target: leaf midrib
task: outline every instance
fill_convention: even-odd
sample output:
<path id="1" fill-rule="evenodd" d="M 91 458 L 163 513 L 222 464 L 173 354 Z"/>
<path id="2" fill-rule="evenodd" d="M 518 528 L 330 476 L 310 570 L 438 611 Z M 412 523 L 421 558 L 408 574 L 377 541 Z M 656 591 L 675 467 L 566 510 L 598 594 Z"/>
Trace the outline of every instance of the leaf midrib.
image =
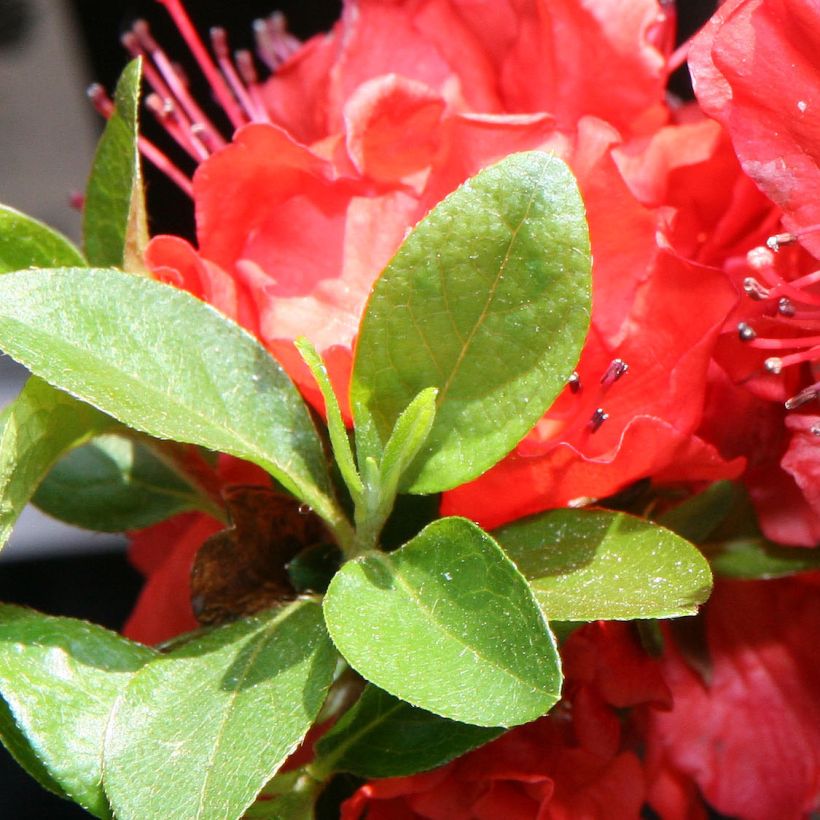
<path id="1" fill-rule="evenodd" d="M 392 570 L 391 574 L 410 595 L 412 599 L 424 613 L 430 616 L 430 622 L 434 624 L 442 634 L 461 645 L 476 658 L 511 679 L 527 688 L 539 691 L 549 696 L 557 694 L 524 679 L 502 666 L 496 661 L 484 656 L 481 652 L 466 643 L 462 637 L 454 633 L 436 618 L 434 610 L 428 607 L 415 592 L 414 588 L 391 561 L 390 556 L 372 552 L 367 558 L 377 560 Z M 540 615 L 540 609 L 534 599 L 533 601 Z"/>
<path id="2" fill-rule="evenodd" d="M 49 334 L 8 316 L 0 316 L 0 322 L 25 329 L 37 339 L 53 340 L 86 359 L 103 365 L 103 372 L 112 372 L 121 377 L 126 387 L 134 385 L 140 388 L 143 394 L 154 395 L 165 401 L 165 406 L 184 411 L 189 418 L 193 418 L 202 423 L 200 428 L 211 432 L 216 431 L 214 439 L 218 449 L 241 458 L 253 461 L 274 474 L 279 474 L 294 484 L 302 494 L 304 500 L 316 509 L 327 509 L 323 503 L 316 503 L 316 496 L 311 492 L 305 492 L 305 485 L 301 477 L 293 475 L 288 472 L 291 462 L 284 465 L 267 454 L 260 455 L 258 449 L 249 442 L 232 426 L 221 428 L 213 426 L 208 416 L 197 413 L 195 405 L 187 405 L 147 383 L 141 382 L 137 377 L 111 366 L 106 360 L 63 337 Z M 85 401 L 105 413 L 110 413 L 96 402 L 78 395 L 70 389 L 56 384 L 47 376 L 40 377 L 57 389 L 63 390 L 81 401 Z M 245 449 L 230 446 L 226 448 L 220 439 L 226 432 Z M 150 435 L 165 437 L 167 433 L 154 433 L 141 424 L 130 421 L 126 423 Z M 327 495 L 318 488 L 320 498 L 324 501 Z M 189 441 L 188 443 L 198 444 L 203 442 Z"/>

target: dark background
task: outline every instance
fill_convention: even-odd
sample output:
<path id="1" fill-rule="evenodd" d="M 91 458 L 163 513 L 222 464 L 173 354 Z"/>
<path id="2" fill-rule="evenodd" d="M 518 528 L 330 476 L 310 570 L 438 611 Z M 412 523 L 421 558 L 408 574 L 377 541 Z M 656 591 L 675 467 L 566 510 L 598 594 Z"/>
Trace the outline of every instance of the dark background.
<path id="1" fill-rule="evenodd" d="M 83 618 L 116 629 L 121 627 L 139 590 L 140 579 L 121 552 L 89 553 L 35 560 L 17 560 L 0 564 L 0 599 L 4 601 L 28 605 L 52 614 Z M 66 0 L 80 31 L 79 47 L 89 66 L 89 75 L 111 90 L 128 57 L 118 43 L 120 36 L 136 18 L 147 18 L 157 39 L 173 54 L 184 54 L 178 36 L 163 9 L 155 0 Z M 188 0 L 187 7 L 204 36 L 211 25 L 222 25 L 228 30 L 232 48 L 252 48 L 251 21 L 276 9 L 286 13 L 290 31 L 302 39 L 331 27 L 338 16 L 341 4 L 338 0 Z M 7 820 L 58 820 L 89 817 L 83 810 L 45 792 L 17 766 L 0 746 L 0 818 Z M 146 162 L 146 183 L 152 231 L 192 237 L 193 227 L 191 201 Z M 27 0 L 0 0 L 0 49 L 14 46 L 36 21 Z M 684 40 L 700 26 L 714 8 L 714 0 L 681 0 L 679 4 L 679 39 Z M 674 77 L 670 88 L 681 97 L 692 95 L 685 68 Z M 148 116 L 144 128 L 153 141 L 167 145 Z M 198 93 L 198 101 L 207 99 L 207 93 Z"/>

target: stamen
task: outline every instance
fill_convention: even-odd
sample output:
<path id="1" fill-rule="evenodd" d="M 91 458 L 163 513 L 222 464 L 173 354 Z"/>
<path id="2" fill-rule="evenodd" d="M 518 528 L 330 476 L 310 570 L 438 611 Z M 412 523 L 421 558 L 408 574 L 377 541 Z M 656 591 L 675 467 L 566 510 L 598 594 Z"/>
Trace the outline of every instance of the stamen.
<path id="1" fill-rule="evenodd" d="M 613 359 L 601 378 L 601 384 L 607 387 L 614 383 L 628 372 L 629 368 L 628 364 L 620 358 Z"/>
<path id="2" fill-rule="evenodd" d="M 789 317 L 794 317 L 796 312 L 794 305 L 787 297 L 781 297 L 778 302 L 778 311 L 782 316 Z"/>
<path id="3" fill-rule="evenodd" d="M 764 362 L 764 367 L 767 371 L 776 375 L 781 373 L 783 368 L 802 363 L 817 360 L 820 356 L 820 345 L 799 353 L 796 353 L 781 357 L 773 357 L 767 358 Z"/>
<path id="4" fill-rule="evenodd" d="M 810 432 L 816 437 L 820 437 L 820 424 L 813 424 L 810 428 Z"/>
<path id="5" fill-rule="evenodd" d="M 270 122 L 259 88 L 259 79 L 254 62 L 253 54 L 247 50 L 241 50 L 236 52 L 235 57 L 237 67 L 255 108 L 255 121 Z"/>
<path id="6" fill-rule="evenodd" d="M 575 370 L 571 375 L 567 381 L 567 385 L 568 384 L 572 393 L 576 394 L 580 392 L 582 386 L 579 374 Z"/>
<path id="7" fill-rule="evenodd" d="M 234 127 L 239 128 L 243 123 L 242 113 L 225 81 L 210 57 L 185 10 L 180 0 L 158 0 L 166 9 L 172 18 L 195 58 L 199 66 L 212 88 L 220 104 L 223 108 Z"/>
<path id="8" fill-rule="evenodd" d="M 300 46 L 299 40 L 287 32 L 285 16 L 280 12 L 275 12 L 266 19 L 256 19 L 253 24 L 258 56 L 270 70 L 274 71 L 294 53 Z"/>
<path id="9" fill-rule="evenodd" d="M 758 280 L 753 277 L 746 277 L 743 281 L 743 287 L 746 294 L 754 300 L 759 301 L 769 298 L 769 290 L 764 287 Z"/>
<path id="10" fill-rule="evenodd" d="M 814 347 L 820 344 L 820 336 L 814 336 L 812 337 L 772 338 L 754 338 L 750 340 L 750 346 L 759 349 L 779 350 L 810 347 Z"/>
<path id="11" fill-rule="evenodd" d="M 798 393 L 790 398 L 785 403 L 786 410 L 793 410 L 798 408 L 817 399 L 820 395 L 818 392 L 818 383 L 802 390 Z"/>
<path id="12" fill-rule="evenodd" d="M 795 243 L 798 238 L 795 234 L 789 233 L 780 233 L 767 238 L 766 243 L 767 247 L 774 252 L 778 252 L 783 246 Z"/>
<path id="13" fill-rule="evenodd" d="M 196 135 L 193 127 L 179 112 L 170 99 L 164 99 L 152 92 L 145 99 L 146 106 L 166 131 L 192 158 L 198 162 L 208 158 L 210 152 Z"/>
<path id="14" fill-rule="evenodd" d="M 591 432 L 595 433 L 610 416 L 600 407 L 595 410 L 590 419 L 589 425 Z"/>
<path id="15" fill-rule="evenodd" d="M 232 62 L 225 29 L 221 27 L 213 27 L 210 32 L 212 45 L 220 69 L 227 80 L 234 95 L 242 107 L 247 120 L 260 121 L 255 105 L 249 95 Z"/>
<path id="16" fill-rule="evenodd" d="M 173 65 L 165 53 L 154 40 L 145 21 L 139 20 L 134 24 L 133 32 L 138 39 L 141 47 L 149 54 L 164 81 L 157 89 L 164 96 L 177 102 L 190 120 L 191 124 L 200 123 L 210 131 L 213 138 L 221 145 L 226 144 L 213 124 L 191 95 L 187 87 L 186 80 L 179 68 Z M 240 122 L 236 127 L 244 123 Z"/>
<path id="17" fill-rule="evenodd" d="M 741 341 L 746 342 L 754 340 L 757 335 L 753 328 L 748 323 L 740 321 L 737 326 L 738 336 Z"/>

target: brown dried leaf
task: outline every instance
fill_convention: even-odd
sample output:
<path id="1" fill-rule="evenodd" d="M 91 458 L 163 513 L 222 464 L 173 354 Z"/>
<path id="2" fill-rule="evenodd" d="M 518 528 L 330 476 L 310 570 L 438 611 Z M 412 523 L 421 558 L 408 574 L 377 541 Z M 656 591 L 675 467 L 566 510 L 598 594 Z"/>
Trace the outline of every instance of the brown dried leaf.
<path id="1" fill-rule="evenodd" d="M 295 598 L 296 594 L 289 580 L 285 565 L 306 547 L 329 539 L 319 518 L 296 500 L 267 487 L 241 485 L 225 488 L 223 496 L 233 526 L 207 539 L 197 553 L 191 573 L 192 608 L 199 622 L 204 625 L 213 625 L 255 613 Z"/>

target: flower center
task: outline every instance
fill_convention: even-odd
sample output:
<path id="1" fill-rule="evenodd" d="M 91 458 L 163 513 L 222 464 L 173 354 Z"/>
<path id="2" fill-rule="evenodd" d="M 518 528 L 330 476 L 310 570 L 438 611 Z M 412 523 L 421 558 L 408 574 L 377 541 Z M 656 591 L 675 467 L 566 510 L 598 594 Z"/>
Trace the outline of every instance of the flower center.
<path id="1" fill-rule="evenodd" d="M 145 81 L 151 90 L 145 97 L 146 106 L 174 141 L 197 165 L 227 143 L 226 138 L 193 97 L 185 73 L 169 57 L 153 37 L 146 21 L 138 20 L 122 38 L 122 43 L 132 57 L 142 57 Z M 180 0 L 158 0 L 165 6 L 211 89 L 214 97 L 234 130 L 253 122 L 270 122 L 260 91 L 260 80 L 254 55 L 246 49 L 231 53 L 226 31 L 218 26 L 210 30 L 212 56 L 199 36 Z M 301 42 L 287 31 L 285 18 L 280 12 L 256 21 L 253 25 L 257 59 L 272 73 L 300 47 Z M 140 151 L 187 194 L 192 195 L 191 177 L 183 171 L 155 144 L 141 135 Z M 113 111 L 113 104 L 105 89 L 98 85 L 91 85 L 88 94 L 98 112 L 108 119 Z"/>
<path id="2" fill-rule="evenodd" d="M 820 269 L 789 278 L 785 271 L 794 271 L 795 266 L 782 259 L 782 249 L 795 243 L 802 235 L 820 230 L 820 226 L 811 226 L 796 234 L 784 233 L 770 237 L 765 245 L 752 249 L 747 255 L 747 262 L 752 273 L 743 280 L 743 288 L 748 299 L 759 304 L 755 308 L 756 318 L 739 322 L 737 328 L 739 340 L 751 347 L 775 353 L 764 360 L 763 367 L 766 372 L 779 376 L 787 368 L 808 364 L 814 368 L 820 364 Z M 820 398 L 820 381 L 816 381 L 801 390 L 785 402 L 786 409 L 793 410 Z"/>

